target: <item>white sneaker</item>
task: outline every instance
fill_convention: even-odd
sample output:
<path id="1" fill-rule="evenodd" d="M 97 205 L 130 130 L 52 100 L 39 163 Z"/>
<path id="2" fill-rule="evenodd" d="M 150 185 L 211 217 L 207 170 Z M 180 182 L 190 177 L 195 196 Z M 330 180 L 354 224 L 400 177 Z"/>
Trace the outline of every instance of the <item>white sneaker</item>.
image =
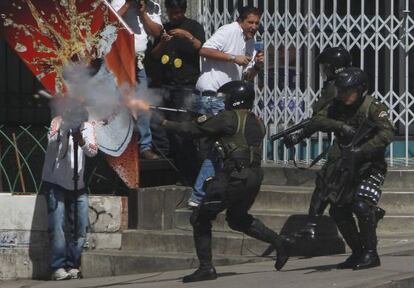
<path id="1" fill-rule="evenodd" d="M 188 200 L 187 205 L 191 208 L 197 208 L 200 204 L 191 200 Z"/>
<path id="2" fill-rule="evenodd" d="M 57 281 L 71 279 L 71 275 L 64 269 L 62 268 L 58 268 L 60 269 L 55 270 L 52 275 L 52 280 L 56 280 Z"/>
<path id="3" fill-rule="evenodd" d="M 71 279 L 80 279 L 81 277 L 81 273 L 79 269 L 73 268 L 71 268 L 66 272 L 70 275 Z"/>

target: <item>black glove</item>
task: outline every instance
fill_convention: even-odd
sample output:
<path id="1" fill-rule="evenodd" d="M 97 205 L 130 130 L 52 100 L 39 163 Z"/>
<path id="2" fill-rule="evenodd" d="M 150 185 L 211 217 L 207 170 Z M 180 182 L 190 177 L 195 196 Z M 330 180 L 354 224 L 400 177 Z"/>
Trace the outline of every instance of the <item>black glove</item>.
<path id="1" fill-rule="evenodd" d="M 356 134 L 356 130 L 351 126 L 346 124 L 343 124 L 341 128 L 341 133 L 343 136 L 344 137 L 348 139 L 352 139 L 355 135 Z"/>
<path id="2" fill-rule="evenodd" d="M 286 147 L 286 148 L 290 148 L 294 146 L 302 141 L 303 137 L 302 133 L 292 133 L 287 135 L 283 138 L 283 142 Z"/>

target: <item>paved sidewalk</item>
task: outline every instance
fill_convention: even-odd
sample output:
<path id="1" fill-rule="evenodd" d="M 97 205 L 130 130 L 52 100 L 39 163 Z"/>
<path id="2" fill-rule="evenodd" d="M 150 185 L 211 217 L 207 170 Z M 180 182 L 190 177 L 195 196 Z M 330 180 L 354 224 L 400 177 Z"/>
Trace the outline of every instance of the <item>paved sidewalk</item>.
<path id="1" fill-rule="evenodd" d="M 171 288 L 182 287 L 189 288 L 193 287 L 202 288 L 206 287 L 231 288 L 263 288 L 267 287 L 290 288 L 320 288 L 339 287 L 343 288 L 358 287 L 368 288 L 373 287 L 395 287 L 382 285 L 409 277 L 414 277 L 414 243 L 401 246 L 382 248 L 382 266 L 377 268 L 359 271 L 345 270 L 335 270 L 336 264 L 344 260 L 347 255 L 337 255 L 302 259 L 292 258 L 281 272 L 276 272 L 273 268 L 273 262 L 264 262 L 221 267 L 216 268 L 220 277 L 214 281 L 210 281 L 186 284 L 181 283 L 181 278 L 193 270 L 123 276 L 92 279 L 72 280 L 63 282 L 22 280 L 0 282 L 0 288 L 53 288 L 57 287 L 92 288 L 108 287 L 127 288 L 133 287 L 146 288 Z M 397 286 L 400 287 L 414 287 L 412 283 L 408 286 Z"/>

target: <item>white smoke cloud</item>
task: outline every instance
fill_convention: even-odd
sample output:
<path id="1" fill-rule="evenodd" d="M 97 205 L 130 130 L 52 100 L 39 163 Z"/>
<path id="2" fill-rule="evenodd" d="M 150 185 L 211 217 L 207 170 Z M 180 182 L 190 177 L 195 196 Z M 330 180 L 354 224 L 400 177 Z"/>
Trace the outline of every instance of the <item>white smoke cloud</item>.
<path id="1" fill-rule="evenodd" d="M 103 62 L 96 75 L 92 68 L 84 63 L 70 63 L 65 66 L 63 74 L 65 82 L 67 88 L 67 92 L 64 97 L 53 97 L 51 105 L 53 115 L 61 115 L 67 129 L 75 129 L 88 119 L 91 120 L 107 122 L 121 109 L 126 107 L 131 108 L 130 102 L 131 99 L 143 101 L 148 105 L 158 106 L 162 102 L 164 95 L 164 89 L 154 89 L 138 84 L 135 88 L 125 84 L 118 88 L 116 84 L 114 75 L 108 70 Z M 136 114 L 144 112 L 142 111 L 132 111 Z M 132 99 L 125 97 L 128 93 Z M 143 108 L 139 105 L 138 110 Z M 88 114 L 85 120 L 85 113 Z M 138 107 L 133 106 L 135 110 Z"/>

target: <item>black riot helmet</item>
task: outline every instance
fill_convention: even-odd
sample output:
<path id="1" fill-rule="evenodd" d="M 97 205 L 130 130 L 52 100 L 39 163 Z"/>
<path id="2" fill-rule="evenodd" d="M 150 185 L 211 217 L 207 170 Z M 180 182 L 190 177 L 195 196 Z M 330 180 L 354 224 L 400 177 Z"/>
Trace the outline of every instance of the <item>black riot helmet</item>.
<path id="1" fill-rule="evenodd" d="M 350 105 L 354 103 L 359 104 L 363 101 L 366 95 L 368 88 L 368 76 L 364 71 L 359 68 L 355 67 L 349 67 L 344 70 L 337 75 L 335 81 L 335 85 L 337 89 L 338 93 L 337 94 L 336 99 L 341 101 L 345 103 L 346 105 Z M 352 93 L 357 92 L 357 97 L 350 104 L 348 99 Z"/>
<path id="2" fill-rule="evenodd" d="M 341 47 L 331 47 L 325 49 L 316 59 L 316 64 L 320 66 L 320 69 L 324 79 L 324 81 L 329 81 L 334 79 L 338 73 L 346 68 L 351 66 L 352 62 L 351 56 L 349 52 L 345 49 Z"/>
<path id="3" fill-rule="evenodd" d="M 227 83 L 220 87 L 218 91 L 217 91 L 219 96 L 222 95 L 225 97 L 224 101 L 226 110 L 243 109 L 252 109 L 253 107 L 255 96 L 255 92 L 253 84 L 251 82 L 243 81 L 232 81 Z"/>

